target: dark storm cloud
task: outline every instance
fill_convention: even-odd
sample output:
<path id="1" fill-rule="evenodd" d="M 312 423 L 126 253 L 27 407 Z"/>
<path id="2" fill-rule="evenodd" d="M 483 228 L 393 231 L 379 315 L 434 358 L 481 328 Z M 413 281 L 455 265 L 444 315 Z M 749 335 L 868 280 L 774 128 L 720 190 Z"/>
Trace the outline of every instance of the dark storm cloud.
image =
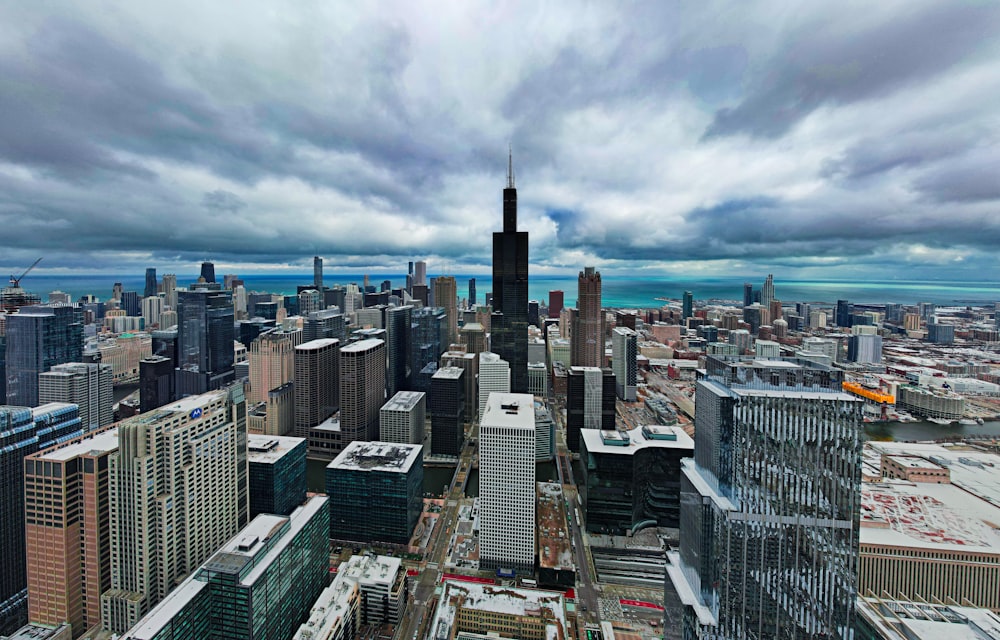
<path id="1" fill-rule="evenodd" d="M 237 265 L 300 264 L 314 253 L 342 266 L 389 265 L 413 258 L 488 268 L 491 232 L 497 229 L 508 142 L 513 145 L 523 228 L 530 230 L 533 263 L 575 272 L 582 262 L 640 267 L 683 261 L 741 260 L 786 266 L 928 259 L 936 264 L 991 250 L 1000 240 L 998 226 L 994 111 L 1000 79 L 988 36 L 1000 27 L 1000 5 L 910 2 L 832 7 L 760 3 L 736 8 L 668 3 L 496 6 L 347 5 L 281 6 L 250 0 L 241 14 L 205 6 L 129 3 L 98 14 L 73 5 L 5 5 L 0 13 L 0 255 L 15 265 L 45 254 L 47 267 L 110 268 L 199 262 L 207 257 Z"/>
<path id="2" fill-rule="evenodd" d="M 780 137 L 818 108 L 827 104 L 847 104 L 881 97 L 907 86 L 927 80 L 947 71 L 964 59 L 995 43 L 995 36 L 1000 25 L 1000 5 L 989 3 L 955 3 L 920 6 L 885 17 L 879 24 L 850 23 L 860 17 L 847 10 L 848 17 L 799 25 L 771 60 L 751 78 L 746 97 L 735 106 L 718 110 L 706 133 L 706 137 L 742 134 L 767 138 Z M 845 30 L 838 22 L 842 20 L 847 22 Z"/>

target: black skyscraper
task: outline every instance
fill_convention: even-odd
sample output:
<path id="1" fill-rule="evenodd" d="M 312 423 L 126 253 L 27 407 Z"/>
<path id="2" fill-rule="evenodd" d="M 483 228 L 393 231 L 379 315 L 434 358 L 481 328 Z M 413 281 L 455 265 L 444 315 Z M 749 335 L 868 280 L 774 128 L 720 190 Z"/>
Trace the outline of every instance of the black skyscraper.
<path id="1" fill-rule="evenodd" d="M 145 272 L 145 285 L 143 297 L 155 297 L 158 291 L 158 287 L 156 269 L 154 268 L 147 268 Z"/>
<path id="2" fill-rule="evenodd" d="M 509 158 L 507 187 L 503 191 L 503 231 L 493 233 L 493 313 L 491 321 L 491 350 L 511 364 L 511 392 L 524 393 L 528 392 L 527 375 L 528 274 L 528 232 L 517 232 L 517 197 L 512 166 L 512 158 Z"/>
<path id="3" fill-rule="evenodd" d="M 201 276 L 206 283 L 216 283 L 215 275 L 214 264 L 211 262 L 203 262 L 201 265 Z"/>
<path id="4" fill-rule="evenodd" d="M 477 295 L 476 286 L 476 278 L 470 278 L 468 285 L 468 308 L 475 308 L 476 304 Z"/>

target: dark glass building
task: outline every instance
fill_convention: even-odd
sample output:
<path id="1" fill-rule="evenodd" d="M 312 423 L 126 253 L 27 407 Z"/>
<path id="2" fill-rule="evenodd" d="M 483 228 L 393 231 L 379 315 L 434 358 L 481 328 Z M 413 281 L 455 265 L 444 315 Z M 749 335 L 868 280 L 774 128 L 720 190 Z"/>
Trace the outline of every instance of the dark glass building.
<path id="1" fill-rule="evenodd" d="M 330 539 L 356 542 L 384 542 L 404 545 L 408 543 L 422 511 L 423 449 L 421 445 L 356 441 L 349 444 L 326 468 L 326 492 L 329 498 L 330 518 Z"/>
<path id="2" fill-rule="evenodd" d="M 75 404 L 51 403 L 35 408 L 0 405 L 0 548 L 3 554 L 2 569 L 0 573 L 0 635 L 8 635 L 27 623 L 27 589 L 24 499 L 24 458 L 58 442 L 83 435 L 84 427 Z"/>
<path id="3" fill-rule="evenodd" d="M 647 526 L 679 528 L 680 510 L 681 461 L 694 455 L 694 441 L 681 428 L 662 426 L 643 426 L 628 432 L 587 429 L 581 432 L 581 457 L 584 481 L 581 494 L 587 531 L 615 535 L 630 535 Z"/>
<path id="4" fill-rule="evenodd" d="M 383 325 L 386 330 L 387 375 L 386 379 L 387 397 L 392 397 L 399 390 L 409 390 L 410 369 L 409 364 L 411 347 L 412 317 L 413 306 L 386 307 L 383 312 Z"/>
<path id="5" fill-rule="evenodd" d="M 493 233 L 493 313 L 491 319 L 491 350 L 511 365 L 511 393 L 528 393 L 527 367 L 528 309 L 528 232 L 517 231 L 517 196 L 511 159 L 509 158 L 507 185 L 503 192 L 503 231 Z"/>
<path id="6" fill-rule="evenodd" d="M 178 354 L 176 392 L 179 397 L 198 394 L 220 388 L 234 379 L 234 308 L 230 291 L 178 291 L 178 327 L 177 348 Z"/>
<path id="7" fill-rule="evenodd" d="M 442 367 L 435 372 L 431 380 L 431 387 L 428 397 L 428 411 L 431 415 L 431 453 L 436 455 L 459 456 L 464 445 L 465 397 L 465 371 L 458 367 Z"/>
<path id="8" fill-rule="evenodd" d="M 143 297 L 155 297 L 158 293 L 158 286 L 156 268 L 147 268 L 145 271 L 145 283 Z"/>
<path id="9" fill-rule="evenodd" d="M 680 552 L 668 552 L 668 574 L 684 607 L 682 621 L 684 638 L 761 638 L 821 640 L 853 638 L 859 555 L 862 401 L 839 390 L 843 373 L 805 360 L 762 361 L 710 355 L 696 387 L 695 457 L 682 462 Z"/>
<path id="10" fill-rule="evenodd" d="M 324 338 L 335 338 L 345 345 L 347 338 L 345 319 L 342 313 L 334 308 L 320 311 L 313 311 L 306 314 L 303 323 L 303 342 Z"/>
<path id="11" fill-rule="evenodd" d="M 592 367 L 570 367 L 567 377 L 566 425 L 567 447 L 574 452 L 580 452 L 580 433 L 582 429 L 592 429 L 615 430 L 616 379 L 611 369 Z"/>
<path id="12" fill-rule="evenodd" d="M 216 281 L 214 263 L 205 261 L 201 264 L 201 268 L 200 275 L 206 283 L 215 283 Z"/>
<path id="13" fill-rule="evenodd" d="M 446 312 L 441 308 L 429 307 L 413 309 L 411 316 L 410 358 L 410 390 L 421 391 L 427 394 L 430 390 L 431 378 L 437 367 L 438 360 L 448 347 L 447 340 L 448 328 Z"/>
<path id="14" fill-rule="evenodd" d="M 174 366 L 170 359 L 162 356 L 154 355 L 143 359 L 139 362 L 140 394 L 140 412 L 146 412 L 176 400 Z"/>
<path id="15" fill-rule="evenodd" d="M 6 403 L 12 405 L 32 407 L 38 405 L 38 374 L 46 372 L 56 364 L 83 361 L 83 326 L 74 307 L 67 305 L 36 305 L 21 308 L 18 313 L 6 317 Z"/>
<path id="16" fill-rule="evenodd" d="M 288 437 L 253 435 L 248 435 L 248 473 L 249 483 L 250 517 L 253 518 L 262 513 L 282 515 L 289 515 L 306 500 L 306 471 L 307 439 Z"/>

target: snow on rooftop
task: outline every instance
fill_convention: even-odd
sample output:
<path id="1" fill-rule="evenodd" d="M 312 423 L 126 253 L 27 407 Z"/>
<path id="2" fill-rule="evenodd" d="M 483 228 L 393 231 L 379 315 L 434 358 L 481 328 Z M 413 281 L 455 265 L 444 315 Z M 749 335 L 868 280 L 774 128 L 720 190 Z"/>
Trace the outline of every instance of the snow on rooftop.
<path id="1" fill-rule="evenodd" d="M 501 392 L 492 392 L 488 397 L 485 410 L 480 421 L 481 426 L 492 427 L 508 427 L 535 430 L 534 396 L 530 394 L 507 393 Z"/>
<path id="2" fill-rule="evenodd" d="M 250 434 L 248 438 L 248 461 L 261 464 L 271 464 L 276 462 L 306 440 L 302 438 Z"/>
<path id="3" fill-rule="evenodd" d="M 587 451 L 591 453 L 605 453 L 627 455 L 632 455 L 638 451 L 648 448 L 683 449 L 693 451 L 695 441 L 680 428 L 657 425 L 646 425 L 637 427 L 627 432 L 617 431 L 606 431 L 595 429 L 580 429 L 580 436 L 583 440 Z"/>
<path id="4" fill-rule="evenodd" d="M 550 621 L 546 629 L 546 637 L 553 640 L 562 640 L 569 637 L 565 614 L 564 593 L 548 591 L 498 586 L 468 582 L 462 582 L 447 580 L 444 584 L 443 590 L 436 613 L 431 625 L 431 636 L 436 638 L 452 636 L 450 632 L 455 622 L 459 609 L 474 610 L 517 616 L 545 617 Z"/>
<path id="5" fill-rule="evenodd" d="M 417 391 L 407 391 L 398 391 L 386 404 L 382 406 L 382 410 L 399 411 L 408 411 L 417 405 L 421 399 L 425 397 L 425 393 Z"/>
<path id="6" fill-rule="evenodd" d="M 892 483 L 862 483 L 860 540 L 862 544 L 910 547 L 941 551 L 964 551 L 1000 554 L 1000 533 L 987 523 L 1000 521 L 1000 509 L 950 484 L 892 482 Z"/>
<path id="7" fill-rule="evenodd" d="M 422 445 L 381 442 L 352 441 L 326 468 L 347 470 L 394 472 L 404 473 L 408 472 L 414 463 L 422 454 Z"/>
<path id="8" fill-rule="evenodd" d="M 93 432 L 82 439 L 57 449 L 44 451 L 37 454 L 36 459 L 44 460 L 61 461 L 69 460 L 84 455 L 94 453 L 99 454 L 118 449 L 118 428 L 114 427 L 100 432 Z"/>

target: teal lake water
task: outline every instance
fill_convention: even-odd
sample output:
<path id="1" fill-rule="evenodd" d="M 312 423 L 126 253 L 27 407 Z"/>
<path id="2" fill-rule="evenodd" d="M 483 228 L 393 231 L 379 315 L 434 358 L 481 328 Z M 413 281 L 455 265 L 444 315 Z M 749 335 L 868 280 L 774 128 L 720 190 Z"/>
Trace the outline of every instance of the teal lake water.
<path id="1" fill-rule="evenodd" d="M 844 281 L 783 281 L 776 275 L 775 284 L 776 297 L 787 302 L 835 303 L 839 299 L 846 299 L 853 303 L 877 303 L 888 302 L 912 304 L 923 301 L 944 305 L 989 304 L 1000 300 L 1000 282 L 908 281 L 901 280 L 856 282 Z M 658 298 L 680 299 L 684 291 L 691 290 L 696 300 L 742 300 L 743 277 L 694 278 L 677 276 L 615 276 L 602 278 L 602 297 L 605 307 L 644 308 L 662 306 Z M 125 289 L 143 292 L 144 274 L 118 276 L 92 275 L 57 276 L 51 275 L 28 275 L 23 284 L 27 290 L 40 294 L 44 301 L 51 290 L 70 292 L 74 300 L 85 294 L 93 294 L 103 300 L 110 299 L 114 282 L 122 282 Z M 297 285 L 311 284 L 312 274 L 290 275 L 249 274 L 242 277 L 248 290 L 293 295 Z M 529 278 L 529 298 L 546 302 L 550 290 L 564 290 L 566 306 L 574 306 L 576 299 L 576 275 Z M 493 288 L 489 275 L 457 275 L 458 291 L 461 298 L 467 297 L 469 277 L 476 277 L 478 302 L 482 303 L 486 292 Z M 405 274 L 371 274 L 368 279 L 377 288 L 383 280 L 390 280 L 395 288 L 405 286 Z M 363 274 L 328 274 L 323 281 L 328 285 L 363 282 Z M 196 275 L 178 275 L 178 286 L 187 286 L 196 279 Z M 758 288 L 764 279 L 755 277 L 753 284 Z"/>

